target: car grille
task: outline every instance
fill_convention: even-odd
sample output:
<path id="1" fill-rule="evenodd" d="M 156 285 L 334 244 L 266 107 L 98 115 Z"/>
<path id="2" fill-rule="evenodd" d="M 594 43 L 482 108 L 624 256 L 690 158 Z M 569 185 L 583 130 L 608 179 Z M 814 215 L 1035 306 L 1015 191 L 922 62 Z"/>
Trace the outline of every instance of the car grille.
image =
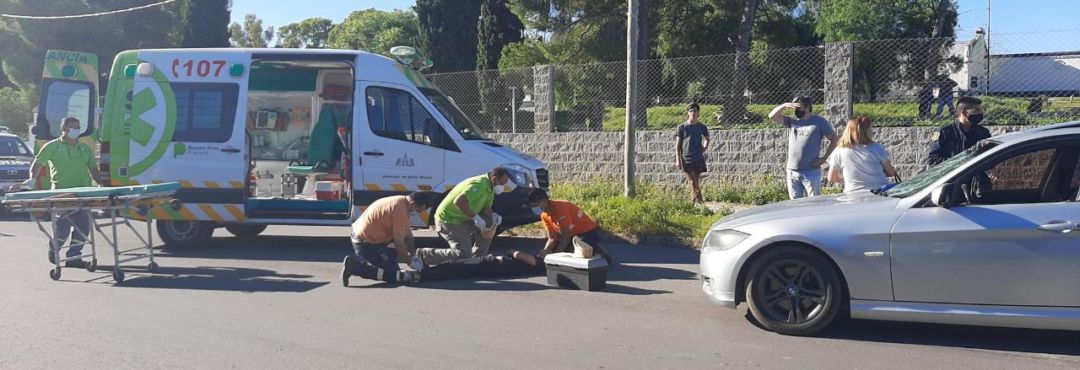
<path id="1" fill-rule="evenodd" d="M 26 180 L 29 176 L 29 170 L 14 170 L 0 169 L 0 180 Z"/>
<path id="2" fill-rule="evenodd" d="M 550 185 L 549 173 L 545 168 L 536 170 L 537 181 L 539 186 L 544 189 L 548 189 Z"/>

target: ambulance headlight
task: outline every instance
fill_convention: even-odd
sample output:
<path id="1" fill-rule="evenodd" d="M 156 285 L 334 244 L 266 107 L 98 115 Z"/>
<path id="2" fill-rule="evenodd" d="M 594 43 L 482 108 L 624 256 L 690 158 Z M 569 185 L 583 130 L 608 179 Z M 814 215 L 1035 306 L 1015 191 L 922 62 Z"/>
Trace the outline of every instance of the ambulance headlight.
<path id="1" fill-rule="evenodd" d="M 713 230 L 708 233 L 705 238 L 703 249 L 724 250 L 731 249 L 749 237 L 749 234 L 734 230 L 728 229 L 722 230 Z"/>
<path id="2" fill-rule="evenodd" d="M 532 174 L 532 171 L 522 165 L 514 164 L 506 164 L 502 166 L 509 171 L 511 180 L 521 187 L 532 188 L 536 188 L 536 182 Z"/>

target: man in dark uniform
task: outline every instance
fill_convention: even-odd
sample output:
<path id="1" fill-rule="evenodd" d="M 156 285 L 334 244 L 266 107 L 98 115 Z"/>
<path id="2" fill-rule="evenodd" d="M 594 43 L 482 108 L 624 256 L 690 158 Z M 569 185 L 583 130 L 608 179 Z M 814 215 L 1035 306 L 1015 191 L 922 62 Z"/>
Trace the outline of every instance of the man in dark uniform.
<path id="1" fill-rule="evenodd" d="M 970 148 L 980 141 L 991 136 L 989 130 L 979 124 L 983 119 L 983 110 L 981 106 L 981 100 L 973 97 L 963 97 L 958 100 L 957 109 L 957 122 L 943 127 L 933 135 L 929 153 L 928 164 L 933 166 L 946 160 Z"/>

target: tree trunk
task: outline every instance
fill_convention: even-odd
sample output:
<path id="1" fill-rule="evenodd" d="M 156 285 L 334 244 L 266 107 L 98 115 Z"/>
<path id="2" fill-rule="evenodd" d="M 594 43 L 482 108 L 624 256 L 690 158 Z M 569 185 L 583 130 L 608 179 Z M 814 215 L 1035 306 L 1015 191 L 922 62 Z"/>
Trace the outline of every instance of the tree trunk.
<path id="1" fill-rule="evenodd" d="M 725 101 L 723 112 L 723 119 L 725 123 L 740 123 L 745 120 L 747 99 L 745 95 L 748 82 L 749 64 L 748 54 L 750 50 L 754 23 L 757 11 L 762 0 L 746 0 L 744 11 L 741 18 L 738 39 L 738 45 L 734 68 L 734 79 L 731 90 L 731 94 Z"/>

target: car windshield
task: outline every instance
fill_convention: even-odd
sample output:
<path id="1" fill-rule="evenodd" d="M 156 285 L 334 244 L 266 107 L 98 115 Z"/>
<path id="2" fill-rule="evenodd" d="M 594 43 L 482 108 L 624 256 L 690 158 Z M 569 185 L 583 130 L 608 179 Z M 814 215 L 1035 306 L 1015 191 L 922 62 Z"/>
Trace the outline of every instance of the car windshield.
<path id="1" fill-rule="evenodd" d="M 467 140 L 486 140 L 481 131 L 477 127 L 460 109 L 456 104 L 438 90 L 429 88 L 420 88 L 420 91 L 427 97 L 446 119 L 448 119 L 453 127 Z"/>
<path id="2" fill-rule="evenodd" d="M 919 192 L 945 175 L 969 161 L 973 158 L 991 148 L 997 145 L 993 142 L 986 141 L 981 143 L 918 174 L 913 177 L 899 183 L 885 191 L 884 194 L 891 197 L 902 198 L 907 197 Z"/>
<path id="3" fill-rule="evenodd" d="M 30 151 L 22 141 L 16 138 L 7 137 L 9 138 L 0 138 L 0 157 L 28 157 L 32 156 Z"/>

